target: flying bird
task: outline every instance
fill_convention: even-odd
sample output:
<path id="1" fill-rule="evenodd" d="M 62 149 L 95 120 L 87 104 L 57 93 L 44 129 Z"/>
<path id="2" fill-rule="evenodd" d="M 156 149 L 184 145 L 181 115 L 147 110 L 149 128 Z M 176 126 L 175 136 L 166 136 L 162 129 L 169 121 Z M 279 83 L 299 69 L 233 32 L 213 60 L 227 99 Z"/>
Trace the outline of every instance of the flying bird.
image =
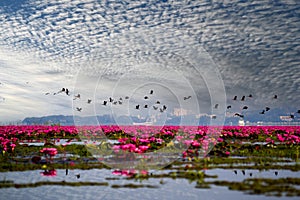
<path id="1" fill-rule="evenodd" d="M 110 96 L 109 101 L 109 102 L 113 102 L 113 100 Z"/>
<path id="2" fill-rule="evenodd" d="M 214 108 L 217 109 L 219 105 L 220 104 L 215 104 Z"/>
<path id="3" fill-rule="evenodd" d="M 244 116 L 244 115 L 237 113 L 235 113 L 235 117 L 236 116 L 243 118 Z"/>
<path id="4" fill-rule="evenodd" d="M 290 118 L 293 119 L 294 119 L 294 114 L 290 114 Z"/>
<path id="5" fill-rule="evenodd" d="M 300 114 L 300 110 L 298 110 L 297 113 Z"/>
<path id="6" fill-rule="evenodd" d="M 167 108 L 164 104 L 163 106 L 163 110 L 166 110 Z"/>
<path id="7" fill-rule="evenodd" d="M 70 90 L 66 89 L 65 93 L 69 96 L 69 91 Z"/>
<path id="8" fill-rule="evenodd" d="M 273 98 L 276 99 L 279 97 L 276 95 L 275 94 Z"/>
<path id="9" fill-rule="evenodd" d="M 233 100 L 237 100 L 237 96 L 234 96 Z"/>
<path id="10" fill-rule="evenodd" d="M 144 99 L 148 99 L 148 96 L 144 96 Z"/>
<path id="11" fill-rule="evenodd" d="M 103 101 L 103 104 L 102 105 L 106 106 L 107 105 L 107 101 Z"/>
<path id="12" fill-rule="evenodd" d="M 184 97 L 184 100 L 187 100 L 191 98 L 191 96 L 186 96 L 188 97 Z"/>
<path id="13" fill-rule="evenodd" d="M 90 98 L 89 100 L 88 98 L 87 103 L 90 104 L 92 100 Z"/>
<path id="14" fill-rule="evenodd" d="M 254 96 L 251 94 L 249 94 L 248 97 L 252 98 Z"/>
<path id="15" fill-rule="evenodd" d="M 80 178 L 80 174 L 77 174 L 75 175 L 78 180 Z"/>
<path id="16" fill-rule="evenodd" d="M 55 95 L 60 93 L 65 92 L 67 92 L 65 91 L 69 89 L 62 88 L 61 90 L 55 93 L 52 94 Z"/>
<path id="17" fill-rule="evenodd" d="M 136 109 L 139 109 L 139 106 L 141 105 L 136 105 Z"/>
<path id="18" fill-rule="evenodd" d="M 45 94 L 45 95 L 49 95 L 51 93 L 48 92 L 46 93 Z"/>
<path id="19" fill-rule="evenodd" d="M 160 101 L 156 101 L 156 104 L 160 104 Z"/>
<path id="20" fill-rule="evenodd" d="M 226 107 L 228 108 L 226 109 L 229 109 L 233 107 L 230 105 Z"/>
<path id="21" fill-rule="evenodd" d="M 268 107 L 266 107 L 265 111 L 269 111 L 271 109 Z"/>
<path id="22" fill-rule="evenodd" d="M 258 114 L 265 114 L 265 110 L 261 110 L 263 111 Z"/>
<path id="23" fill-rule="evenodd" d="M 78 107 L 76 107 L 76 110 L 80 112 L 81 112 L 82 108 Z"/>
<path id="24" fill-rule="evenodd" d="M 245 106 L 241 109 L 248 109 L 248 106 Z"/>
<path id="25" fill-rule="evenodd" d="M 153 109 L 156 110 L 159 108 L 157 106 L 153 106 Z"/>
<path id="26" fill-rule="evenodd" d="M 150 94 L 152 95 L 153 94 L 153 90 L 150 90 Z"/>
<path id="27" fill-rule="evenodd" d="M 245 100 L 245 96 L 242 96 L 241 101 L 244 101 Z"/>
<path id="28" fill-rule="evenodd" d="M 129 97 L 127 96 L 125 96 L 125 99 L 129 99 Z"/>
<path id="29" fill-rule="evenodd" d="M 148 105 L 144 105 L 144 108 L 148 108 Z"/>

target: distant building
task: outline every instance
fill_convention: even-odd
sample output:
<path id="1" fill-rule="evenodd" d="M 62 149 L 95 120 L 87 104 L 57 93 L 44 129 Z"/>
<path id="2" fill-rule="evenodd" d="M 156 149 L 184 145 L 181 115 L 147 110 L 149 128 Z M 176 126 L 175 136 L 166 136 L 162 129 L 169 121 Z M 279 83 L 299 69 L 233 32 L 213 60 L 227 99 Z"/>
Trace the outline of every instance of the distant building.
<path id="1" fill-rule="evenodd" d="M 292 121 L 292 120 L 291 116 L 280 116 L 280 119 L 283 121 Z"/>

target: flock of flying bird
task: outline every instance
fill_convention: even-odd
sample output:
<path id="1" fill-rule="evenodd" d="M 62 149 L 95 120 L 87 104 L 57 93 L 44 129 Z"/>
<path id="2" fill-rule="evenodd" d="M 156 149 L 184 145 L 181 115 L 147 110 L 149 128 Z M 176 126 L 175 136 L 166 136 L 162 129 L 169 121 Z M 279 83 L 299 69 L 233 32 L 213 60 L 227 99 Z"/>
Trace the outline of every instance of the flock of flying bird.
<path id="1" fill-rule="evenodd" d="M 245 95 L 241 97 L 240 101 L 242 101 L 242 102 L 246 101 L 246 98 L 253 98 L 253 96 L 254 95 L 250 94 L 246 97 Z M 267 112 L 271 110 L 271 108 L 267 106 L 260 112 L 258 113 L 261 114 L 265 114 Z M 234 116 L 237 116 L 241 118 L 244 118 L 244 114 L 240 113 L 235 112 Z M 246 105 L 245 105 L 240 109 L 245 110 L 247 110 L 249 107 Z M 272 98 L 275 100 L 279 99 L 278 98 L 278 95 L 275 94 Z M 291 120 L 292 119 L 296 118 L 295 117 L 295 116 L 292 112 L 290 115 Z M 234 96 L 233 101 L 238 101 L 238 96 Z M 228 104 L 227 109 L 231 109 L 232 107 L 233 106 L 229 105 Z M 218 108 L 218 104 L 216 104 L 214 108 L 216 109 Z M 297 113 L 300 114 L 300 110 L 298 110 Z"/>
<path id="2" fill-rule="evenodd" d="M 107 100 L 103 100 L 102 104 L 103 106 L 112 105 L 119 105 L 123 104 L 123 99 L 122 97 L 115 99 L 114 99 L 111 97 L 110 96 Z M 162 105 L 160 101 L 158 100 L 156 100 L 155 105 L 151 105 L 154 110 L 158 110 L 161 112 L 163 112 L 167 110 L 167 106 L 166 105 Z M 53 93 L 53 95 L 58 95 L 56 94 L 64 93 L 69 96 L 70 96 L 70 94 L 69 89 L 65 88 L 63 88 L 57 92 Z M 136 104 L 135 107 L 136 110 L 141 110 L 139 109 L 145 108 L 145 109 L 149 108 L 149 103 L 148 105 L 147 102 L 144 105 Z M 150 99 L 150 96 L 154 94 L 154 90 L 150 90 L 148 95 L 145 95 L 143 99 L 146 101 Z M 76 96 L 75 94 L 73 100 L 80 99 L 82 95 L 78 94 Z M 76 107 L 77 112 L 81 112 L 82 111 L 82 107 Z M 187 96 L 182 99 L 185 100 L 191 99 L 192 96 Z M 89 104 L 93 101 L 91 99 L 87 99 L 87 103 Z M 124 100 L 128 100 L 129 98 L 130 97 L 126 96 L 125 95 Z M 48 92 L 44 94 L 49 96 L 50 92 Z"/>
<path id="3" fill-rule="evenodd" d="M 103 106 L 112 105 L 119 105 L 123 104 L 123 100 L 127 100 L 130 98 L 127 96 L 125 96 L 124 99 L 121 97 L 114 99 L 111 97 L 105 100 L 103 100 L 102 104 Z M 147 100 L 149 100 L 152 95 L 154 94 L 154 90 L 149 90 L 149 94 L 145 95 L 143 99 L 146 101 L 146 103 L 142 105 L 140 104 L 136 104 L 134 109 L 138 110 L 143 109 L 141 108 L 148 109 L 149 108 L 149 104 L 147 104 Z M 163 112 L 167 110 L 167 106 L 166 105 L 162 105 L 160 101 L 156 99 L 155 105 L 151 105 L 154 110 L 158 110 L 161 112 Z M 238 96 L 234 96 L 232 100 L 234 101 L 238 101 L 245 102 L 247 98 L 253 98 L 253 97 L 252 93 L 247 96 L 242 96 L 241 99 L 238 99 Z M 65 88 L 63 88 L 57 92 L 53 93 L 53 95 L 57 95 L 61 93 L 65 93 L 66 95 L 70 96 L 70 94 L 69 89 Z M 271 110 L 271 108 L 267 106 L 258 114 L 264 114 L 269 111 Z M 242 118 L 244 118 L 244 114 L 236 112 L 234 115 L 235 116 Z M 79 94 L 75 95 L 74 96 L 73 100 L 80 99 L 82 95 Z M 188 100 L 192 98 L 192 96 L 186 96 L 182 98 L 184 101 Z M 249 107 L 245 105 L 240 108 L 243 110 L 247 110 Z M 81 112 L 82 111 L 82 107 L 76 107 L 76 111 Z M 278 99 L 278 95 L 274 95 L 272 98 L 276 101 Z M 295 117 L 294 113 L 291 113 L 290 116 L 291 119 L 294 119 Z M 227 105 L 227 110 L 231 109 L 233 105 Z M 91 99 L 87 99 L 87 103 L 89 104 L 93 101 Z M 220 104 L 215 104 L 214 109 L 218 109 L 219 105 Z M 212 116 L 212 119 L 216 119 L 216 116 Z M 300 110 L 299 111 L 298 109 L 296 113 L 300 114 Z M 50 93 L 48 92 L 44 95 L 49 95 Z"/>

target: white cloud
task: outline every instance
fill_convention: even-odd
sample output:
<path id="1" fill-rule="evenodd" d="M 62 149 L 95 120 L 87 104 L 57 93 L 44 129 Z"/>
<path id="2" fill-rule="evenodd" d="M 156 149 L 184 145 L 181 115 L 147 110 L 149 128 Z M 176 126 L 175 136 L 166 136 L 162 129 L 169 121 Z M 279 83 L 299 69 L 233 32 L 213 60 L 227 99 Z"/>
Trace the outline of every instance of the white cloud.
<path id="1" fill-rule="evenodd" d="M 103 83 L 107 85 L 105 95 L 109 94 L 113 80 L 130 73 L 135 80 L 137 84 L 142 84 L 142 77 L 148 81 L 164 81 L 169 83 L 179 77 L 175 70 L 190 81 L 200 100 L 200 107 L 206 112 L 210 104 L 210 98 L 205 80 L 193 72 L 195 72 L 179 54 L 187 47 L 203 47 L 212 57 L 221 73 L 226 88 L 229 101 L 235 95 L 246 95 L 251 92 L 257 97 L 253 103 L 253 107 L 260 108 L 262 104 L 273 103 L 270 97 L 276 93 L 280 98 L 275 106 L 296 106 L 299 98 L 300 74 L 299 46 L 300 36 L 299 3 L 293 0 L 276 2 L 262 1 L 241 2 L 237 1 L 216 2 L 182 1 L 163 2 L 159 1 L 123 2 L 108 1 L 52 0 L 50 1 L 28 1 L 18 6 L 8 4 L 7 7 L 0 8 L 0 18 L 3 19 L 0 28 L 0 78 L 2 83 L 0 96 L 7 97 L 0 105 L 6 114 L 0 115 L 0 120 L 17 118 L 29 115 L 40 115 L 54 113 L 69 113 L 71 100 L 63 96 L 58 96 L 54 99 L 44 95 L 47 89 L 52 91 L 63 86 L 74 87 L 78 70 L 96 76 L 102 75 Z M 187 86 L 179 87 L 183 79 L 177 81 L 178 92 L 183 95 Z M 173 58 L 162 54 L 167 51 L 173 53 Z M 214 88 L 217 82 L 209 81 L 210 87 Z M 147 62 L 161 64 L 156 66 L 150 64 L 146 66 Z M 39 109 L 30 110 L 35 104 Z M 110 65 L 112 55 L 114 63 Z M 94 80 L 89 79 L 91 85 Z M 42 93 L 40 97 L 37 92 Z M 205 66 L 205 62 L 200 65 Z M 202 54 L 200 58 L 206 55 Z"/>

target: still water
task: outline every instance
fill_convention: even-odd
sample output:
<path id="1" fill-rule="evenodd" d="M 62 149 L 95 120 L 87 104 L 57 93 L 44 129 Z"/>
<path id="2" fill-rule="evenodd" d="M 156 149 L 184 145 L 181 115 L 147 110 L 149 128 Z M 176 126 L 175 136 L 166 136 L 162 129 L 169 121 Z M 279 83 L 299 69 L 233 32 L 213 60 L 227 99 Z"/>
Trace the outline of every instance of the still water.
<path id="1" fill-rule="evenodd" d="M 113 170 L 109 169 L 99 169 L 81 170 L 77 169 L 69 170 L 67 175 L 65 169 L 58 169 L 56 176 L 50 177 L 40 175 L 43 170 L 36 170 L 20 172 L 6 172 L 0 173 L 0 180 L 5 181 L 13 181 L 20 184 L 41 182 L 45 181 L 52 182 L 92 182 L 107 183 L 107 185 L 99 186 L 77 186 L 45 185 L 36 187 L 18 188 L 13 187 L 0 189 L 1 194 L 0 199 L 77 199 L 164 199 L 214 199 L 218 200 L 231 199 L 271 199 L 278 199 L 280 197 L 261 195 L 252 195 L 239 191 L 229 190 L 227 186 L 222 186 L 210 185 L 210 188 L 196 188 L 196 183 L 192 182 L 187 179 L 157 178 L 150 178 L 146 180 L 140 180 L 128 179 L 123 176 L 119 176 L 112 174 Z M 206 178 L 205 181 L 215 180 L 242 181 L 246 178 L 261 178 L 275 178 L 274 171 L 278 172 L 276 178 L 293 177 L 300 177 L 299 173 L 288 170 L 269 170 L 265 171 L 253 170 L 245 170 L 245 176 L 240 169 L 236 173 L 231 169 L 226 169 L 216 168 L 214 169 L 206 170 L 204 174 L 211 175 L 217 175 L 217 178 Z M 282 196 L 280 199 L 298 199 L 298 197 L 290 197 Z M 126 187 L 130 184 L 139 185 L 139 188 L 134 188 Z M 153 171 L 150 173 L 157 174 L 162 173 L 159 171 Z"/>

